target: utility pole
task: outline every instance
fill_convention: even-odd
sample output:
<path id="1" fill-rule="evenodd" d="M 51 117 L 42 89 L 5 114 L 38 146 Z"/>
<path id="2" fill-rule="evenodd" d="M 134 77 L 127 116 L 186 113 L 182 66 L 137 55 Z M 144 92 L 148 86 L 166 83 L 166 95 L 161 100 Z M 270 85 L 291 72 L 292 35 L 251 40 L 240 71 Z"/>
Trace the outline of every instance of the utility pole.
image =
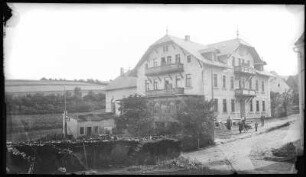
<path id="1" fill-rule="evenodd" d="M 64 138 L 68 137 L 67 136 L 67 123 L 66 118 L 67 114 L 66 105 L 66 94 L 65 85 L 64 88 L 64 108 L 63 121 L 64 125 L 63 130 L 64 128 L 63 134 L 64 132 Z"/>

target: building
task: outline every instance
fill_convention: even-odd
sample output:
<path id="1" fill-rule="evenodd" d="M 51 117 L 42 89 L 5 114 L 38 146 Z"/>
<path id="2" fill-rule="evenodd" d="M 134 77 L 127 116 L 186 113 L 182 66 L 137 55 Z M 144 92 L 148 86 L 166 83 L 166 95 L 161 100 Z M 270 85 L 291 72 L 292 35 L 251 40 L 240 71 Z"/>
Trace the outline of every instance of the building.
<path id="1" fill-rule="evenodd" d="M 136 90 L 137 84 L 137 79 L 134 74 L 130 71 L 124 73 L 123 68 L 121 68 L 120 72 L 120 76 L 113 80 L 109 85 L 104 88 L 106 99 L 106 107 L 105 111 L 107 112 L 111 112 L 118 116 L 121 113 L 119 109 L 119 103 L 121 99 L 129 96 L 132 95 L 136 94 L 137 88 Z"/>
<path id="2" fill-rule="evenodd" d="M 45 95 L 53 94 L 58 95 L 56 94 L 62 95 L 64 94 L 64 90 L 66 90 L 67 94 L 72 94 L 74 93 L 74 89 L 77 87 L 81 88 L 82 97 L 86 95 L 91 91 L 95 93 L 104 93 L 104 88 L 108 83 L 106 82 L 102 84 L 88 83 L 83 82 L 67 81 L 34 80 L 5 80 L 5 93 L 10 95 L 17 96 L 21 96 L 31 94 L 37 94 L 37 93 Z"/>
<path id="3" fill-rule="evenodd" d="M 272 76 L 271 76 L 269 80 L 270 90 L 272 92 L 276 92 L 281 94 L 285 92 L 286 90 L 287 92 L 290 88 L 286 82 L 283 78 L 284 77 L 279 76 L 275 71 L 272 71 L 270 72 Z"/>
<path id="4" fill-rule="evenodd" d="M 295 45 L 294 51 L 297 53 L 298 57 L 298 79 L 299 95 L 300 101 L 299 99 L 299 104 L 301 121 L 300 126 L 301 124 L 301 147 L 300 149 L 303 154 L 304 146 L 304 122 L 305 104 L 305 68 L 304 63 L 305 65 L 304 46 L 304 33 L 303 33 L 296 42 Z"/>
<path id="5" fill-rule="evenodd" d="M 101 113 L 99 114 L 87 114 L 89 113 L 84 114 L 80 113 L 81 114 L 67 114 L 63 114 L 63 134 L 70 135 L 71 135 L 75 138 L 89 136 L 96 136 L 100 134 L 109 133 L 111 134 L 113 129 L 115 126 L 114 117 L 110 114 Z M 64 125 L 66 121 L 67 125 Z M 65 129 L 66 127 L 66 131 L 65 133 Z"/>
<path id="6" fill-rule="evenodd" d="M 293 75 L 289 76 L 288 77 L 286 81 L 287 85 L 296 93 L 300 92 L 299 91 L 299 80 L 298 76 L 299 78 L 298 73 L 297 75 Z"/>
<path id="7" fill-rule="evenodd" d="M 152 108 L 156 122 L 165 125 L 173 119 L 178 100 L 183 100 L 188 97 L 203 97 L 207 100 L 213 99 L 215 104 L 214 108 L 217 114 L 217 119 L 224 122 L 230 116 L 237 119 L 244 115 L 248 118 L 258 118 L 263 114 L 268 117 L 271 116 L 270 103 L 270 92 L 269 81 L 270 73 L 264 71 L 265 62 L 261 59 L 253 46 L 238 38 L 213 44 L 205 45 L 190 41 L 190 36 L 186 36 L 182 39 L 170 35 L 166 35 L 150 46 L 144 54 L 134 69 L 137 75 L 137 93 L 141 95 L 146 95 Z"/>

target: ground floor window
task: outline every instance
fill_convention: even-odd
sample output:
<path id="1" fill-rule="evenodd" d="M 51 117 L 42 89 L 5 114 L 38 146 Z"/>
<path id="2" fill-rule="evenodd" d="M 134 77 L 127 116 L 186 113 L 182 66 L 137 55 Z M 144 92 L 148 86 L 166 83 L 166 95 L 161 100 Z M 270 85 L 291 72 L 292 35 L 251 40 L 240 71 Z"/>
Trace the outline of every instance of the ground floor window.
<path id="1" fill-rule="evenodd" d="M 250 104 L 250 112 L 253 112 L 253 101 L 251 99 Z"/>
<path id="2" fill-rule="evenodd" d="M 97 135 L 98 131 L 98 126 L 95 126 L 94 129 L 94 131 Z"/>
<path id="3" fill-rule="evenodd" d="M 80 127 L 80 134 L 83 135 L 84 133 L 84 127 Z"/>
<path id="4" fill-rule="evenodd" d="M 223 112 L 227 112 L 227 104 L 226 99 L 223 99 Z"/>
<path id="5" fill-rule="evenodd" d="M 256 111 L 259 112 L 259 101 L 256 101 Z"/>
<path id="6" fill-rule="evenodd" d="M 234 112 L 235 112 L 235 100 L 233 98 L 231 101 L 231 111 Z"/>
<path id="7" fill-rule="evenodd" d="M 263 101 L 262 104 L 262 110 L 265 111 L 265 101 Z"/>

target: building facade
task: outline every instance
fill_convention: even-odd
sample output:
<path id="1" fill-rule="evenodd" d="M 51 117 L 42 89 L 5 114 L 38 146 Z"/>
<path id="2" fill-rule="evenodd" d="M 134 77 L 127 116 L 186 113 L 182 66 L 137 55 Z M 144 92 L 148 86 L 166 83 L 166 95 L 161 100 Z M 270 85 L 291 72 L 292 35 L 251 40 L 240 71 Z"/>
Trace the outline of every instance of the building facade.
<path id="1" fill-rule="evenodd" d="M 258 118 L 263 114 L 266 116 L 271 116 L 270 103 L 270 96 L 269 77 L 272 75 L 262 69 L 266 63 L 260 59 L 254 47 L 239 38 L 214 44 L 206 45 L 199 44 L 191 41 L 189 36 L 185 36 L 185 40 L 169 35 L 165 35 L 149 47 L 135 68 L 137 75 L 137 93 L 141 95 L 146 95 L 151 105 L 156 120 L 165 123 L 174 119 L 173 115 L 177 106 L 177 101 L 189 97 L 202 97 L 208 101 L 213 99 L 215 104 L 214 108 L 217 114 L 217 119 L 224 122 L 230 116 L 237 119 L 244 115 L 248 118 Z"/>
<path id="2" fill-rule="evenodd" d="M 105 114 L 84 114 L 78 115 L 72 114 L 74 115 L 63 114 L 63 134 L 70 135 L 71 135 L 75 138 L 82 137 L 86 137 L 98 136 L 99 134 L 103 134 L 107 133 L 111 134 L 113 129 L 114 127 L 115 129 L 115 122 L 112 116 L 113 115 Z"/>
<path id="3" fill-rule="evenodd" d="M 105 111 L 107 112 L 111 112 L 118 116 L 122 113 L 121 112 L 119 108 L 120 107 L 119 103 L 121 99 L 136 94 L 137 89 L 136 88 L 137 79 L 136 77 L 132 75 L 131 71 L 124 73 L 123 69 L 121 67 L 121 72 L 119 77 L 112 81 L 109 85 L 105 87 L 106 101 L 106 107 Z"/>
<path id="4" fill-rule="evenodd" d="M 289 90 L 290 88 L 284 79 L 275 72 L 269 72 L 272 74 L 272 78 L 271 76 L 269 80 L 270 87 L 270 91 L 273 92 L 280 93 L 280 94 L 284 93 L 284 92 Z"/>

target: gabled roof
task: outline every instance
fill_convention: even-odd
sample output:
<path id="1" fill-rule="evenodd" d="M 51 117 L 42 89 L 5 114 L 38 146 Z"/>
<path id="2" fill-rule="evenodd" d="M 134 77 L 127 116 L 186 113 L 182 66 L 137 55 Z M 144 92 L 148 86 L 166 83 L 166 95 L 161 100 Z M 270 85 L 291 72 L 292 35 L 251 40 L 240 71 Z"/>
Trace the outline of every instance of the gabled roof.
<path id="1" fill-rule="evenodd" d="M 137 64 L 135 68 L 139 67 L 154 48 L 159 45 L 170 42 L 172 42 L 180 47 L 184 50 L 188 52 L 196 58 L 206 64 L 220 67 L 229 68 L 229 66 L 221 62 L 217 61 L 213 61 L 205 58 L 202 54 L 203 52 L 218 51 L 216 55 L 231 55 L 238 47 L 242 45 L 248 47 L 249 50 L 252 56 L 254 57 L 255 63 L 260 64 L 266 64 L 265 62 L 261 60 L 259 56 L 254 47 L 249 44 L 241 39 L 238 38 L 207 45 L 205 45 L 182 39 L 169 35 L 165 35 L 160 39 L 153 43 L 148 49 Z"/>
<path id="2" fill-rule="evenodd" d="M 127 72 L 122 75 L 124 76 L 120 76 L 115 79 L 107 85 L 104 89 L 105 90 L 112 90 L 128 88 L 136 88 L 137 86 L 137 77 L 132 76 L 132 72 L 130 71 Z"/>
<path id="3" fill-rule="evenodd" d="M 241 39 L 237 38 L 235 39 L 229 40 L 220 42 L 207 45 L 207 47 L 219 49 L 218 50 L 221 52 L 217 55 L 231 55 L 240 45 L 244 46 L 248 48 L 252 56 L 254 57 L 255 63 L 261 63 L 265 64 L 265 62 L 261 60 L 258 54 L 253 46 L 252 46 L 248 43 Z"/>
<path id="4" fill-rule="evenodd" d="M 149 53 L 157 46 L 164 43 L 171 42 L 172 42 L 180 47 L 192 55 L 199 60 L 206 64 L 211 65 L 228 68 L 228 66 L 222 63 L 215 61 L 208 60 L 203 57 L 199 51 L 203 49 L 209 48 L 205 45 L 193 42 L 189 40 L 186 40 L 182 39 L 169 35 L 165 35 L 165 36 L 158 40 L 150 46 L 141 59 L 137 64 L 135 68 L 137 68 L 142 63 L 143 63 Z"/>

